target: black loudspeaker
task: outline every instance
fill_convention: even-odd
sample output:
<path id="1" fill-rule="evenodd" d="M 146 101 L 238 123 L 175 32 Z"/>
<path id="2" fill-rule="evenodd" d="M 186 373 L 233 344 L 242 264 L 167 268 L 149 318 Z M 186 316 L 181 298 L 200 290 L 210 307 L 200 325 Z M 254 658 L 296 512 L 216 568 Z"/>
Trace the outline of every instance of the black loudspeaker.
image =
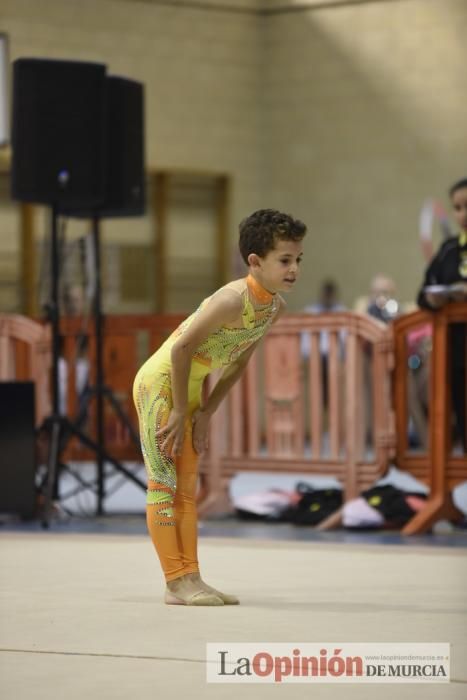
<path id="1" fill-rule="evenodd" d="M 108 148 L 107 169 L 107 192 L 105 201 L 99 212 L 100 216 L 136 216 L 144 214 L 145 208 L 144 151 L 144 104 L 143 85 L 135 81 L 119 77 L 109 76 L 107 80 L 107 96 L 108 102 L 107 125 Z"/>
<path id="2" fill-rule="evenodd" d="M 104 65 L 84 62 L 21 58 L 14 62 L 13 83 L 12 154 L 12 198 L 22 201 L 43 203 L 71 207 L 96 207 L 102 205 L 106 191 L 106 121 L 107 117 L 106 82 L 106 69 Z"/>
<path id="3" fill-rule="evenodd" d="M 35 510 L 35 431 L 34 424 L 35 388 L 33 382 L 0 382 L 0 513 L 19 513 L 25 517 L 33 517 Z"/>
<path id="4" fill-rule="evenodd" d="M 95 215 L 102 217 L 126 217 L 143 215 L 145 210 L 144 115 L 144 95 L 142 83 L 116 76 L 108 76 L 106 80 L 106 90 L 107 112 L 106 124 L 107 150 L 105 163 L 106 179 L 106 191 L 104 201 L 97 207 L 80 206 L 74 207 L 62 206 L 58 209 L 64 215 L 81 218 L 89 218 Z"/>

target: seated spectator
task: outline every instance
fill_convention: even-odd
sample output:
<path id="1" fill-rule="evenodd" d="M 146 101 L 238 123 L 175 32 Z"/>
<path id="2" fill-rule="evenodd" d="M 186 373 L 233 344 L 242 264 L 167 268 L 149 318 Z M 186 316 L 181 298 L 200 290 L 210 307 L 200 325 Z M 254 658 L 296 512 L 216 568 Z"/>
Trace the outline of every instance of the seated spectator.
<path id="1" fill-rule="evenodd" d="M 337 312 L 345 310 L 345 306 L 339 302 L 339 291 L 337 283 L 331 279 L 327 279 L 321 283 L 318 299 L 315 303 L 308 305 L 304 308 L 304 312 L 314 314 L 320 314 Z M 329 343 L 329 333 L 323 330 L 320 334 L 319 346 L 321 359 L 323 394 L 323 404 L 326 409 L 328 405 L 328 365 Z M 301 336 L 301 352 L 304 359 L 308 358 L 310 354 L 310 333 L 304 332 Z M 344 334 L 340 334 L 341 353 L 343 350 Z"/>
<path id="2" fill-rule="evenodd" d="M 307 313 L 318 314 L 343 311 L 347 308 L 338 301 L 339 297 L 339 292 L 337 283 L 331 279 L 322 282 L 319 293 L 318 299 L 316 302 L 304 307 L 303 311 Z M 327 332 L 323 331 L 320 335 L 320 353 L 322 357 L 327 357 L 329 348 L 329 337 Z M 301 344 L 302 356 L 309 357 L 310 351 L 310 339 L 308 333 L 302 333 Z"/>
<path id="3" fill-rule="evenodd" d="M 400 304 L 397 300 L 396 287 L 394 280 L 386 275 L 379 273 L 371 279 L 369 294 L 365 297 L 359 297 L 354 304 L 354 311 L 361 313 L 366 313 L 386 323 L 396 317 L 400 312 Z"/>

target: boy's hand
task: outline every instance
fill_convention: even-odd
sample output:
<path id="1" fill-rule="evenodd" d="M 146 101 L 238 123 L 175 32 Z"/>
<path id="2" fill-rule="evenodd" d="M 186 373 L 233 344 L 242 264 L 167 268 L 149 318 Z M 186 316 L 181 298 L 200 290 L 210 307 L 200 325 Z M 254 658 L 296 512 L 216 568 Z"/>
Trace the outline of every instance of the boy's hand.
<path id="1" fill-rule="evenodd" d="M 172 408 L 167 424 L 155 433 L 156 437 L 165 436 L 165 438 L 161 444 L 161 451 L 165 453 L 168 456 L 176 457 L 180 455 L 182 451 L 185 429 L 186 415 L 177 411 Z"/>
<path id="2" fill-rule="evenodd" d="M 197 454 L 202 454 L 208 447 L 208 435 L 210 415 L 198 408 L 193 414 L 192 420 L 193 422 L 193 446 Z"/>

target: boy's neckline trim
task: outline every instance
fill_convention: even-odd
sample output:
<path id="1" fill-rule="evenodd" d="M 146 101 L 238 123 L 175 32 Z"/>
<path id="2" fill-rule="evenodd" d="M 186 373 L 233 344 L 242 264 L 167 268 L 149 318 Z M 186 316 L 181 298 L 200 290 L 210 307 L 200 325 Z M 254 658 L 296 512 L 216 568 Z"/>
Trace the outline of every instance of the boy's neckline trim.
<path id="1" fill-rule="evenodd" d="M 246 282 L 249 289 L 257 299 L 259 303 L 270 303 L 276 295 L 276 293 L 272 293 L 267 290 L 255 279 L 251 273 L 249 273 L 246 278 Z"/>

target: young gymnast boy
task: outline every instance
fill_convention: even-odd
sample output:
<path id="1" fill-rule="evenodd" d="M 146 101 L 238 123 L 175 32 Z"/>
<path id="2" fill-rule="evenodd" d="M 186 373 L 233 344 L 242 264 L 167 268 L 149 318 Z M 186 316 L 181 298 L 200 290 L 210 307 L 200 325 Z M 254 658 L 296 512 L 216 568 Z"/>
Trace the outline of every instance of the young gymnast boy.
<path id="1" fill-rule="evenodd" d="M 238 598 L 221 592 L 207 585 L 200 576 L 197 549 L 197 519 L 196 500 L 198 456 L 206 449 L 209 420 L 229 390 L 242 374 L 251 355 L 262 337 L 283 312 L 285 304 L 279 292 L 291 290 L 298 276 L 306 227 L 302 222 L 276 210 L 266 209 L 255 212 L 240 224 L 239 249 L 248 268 L 248 276 L 230 282 L 202 301 L 198 309 L 182 323 L 138 371 L 134 382 L 133 395 L 138 414 L 142 449 L 148 480 L 146 505 L 147 525 L 166 580 L 165 604 L 212 605 L 239 604 Z M 208 398 L 202 403 L 202 383 L 207 374 L 218 368 L 226 368 Z"/>

